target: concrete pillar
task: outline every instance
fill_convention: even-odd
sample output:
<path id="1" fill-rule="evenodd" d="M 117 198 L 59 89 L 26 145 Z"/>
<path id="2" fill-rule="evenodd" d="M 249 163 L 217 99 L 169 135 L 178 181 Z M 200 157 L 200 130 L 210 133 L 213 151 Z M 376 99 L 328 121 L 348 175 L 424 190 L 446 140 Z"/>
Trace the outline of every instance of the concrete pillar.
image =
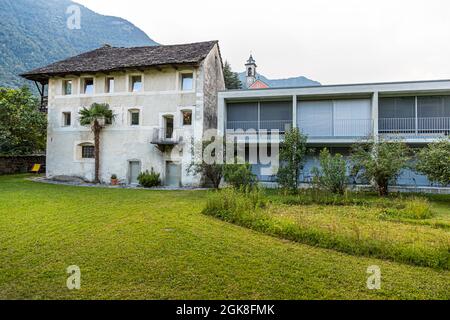
<path id="1" fill-rule="evenodd" d="M 294 95 L 293 98 L 293 128 L 297 128 L 298 127 L 297 120 L 297 95 Z"/>
<path id="2" fill-rule="evenodd" d="M 373 130 L 373 136 L 376 142 L 377 141 L 379 140 L 379 130 L 378 126 L 379 112 L 379 94 L 378 92 L 374 92 L 372 98 L 372 110 Z"/>

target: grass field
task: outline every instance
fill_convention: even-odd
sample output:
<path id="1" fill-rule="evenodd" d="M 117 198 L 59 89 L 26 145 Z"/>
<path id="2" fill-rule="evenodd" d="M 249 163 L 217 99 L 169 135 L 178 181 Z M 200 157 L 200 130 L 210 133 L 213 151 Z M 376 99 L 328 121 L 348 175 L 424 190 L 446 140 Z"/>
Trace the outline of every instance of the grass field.
<path id="1" fill-rule="evenodd" d="M 40 184 L 25 180 L 25 176 L 0 176 L 0 299 L 450 299 L 450 271 L 414 266 L 377 259 L 355 256 L 278 239 L 200 214 L 206 202 L 206 191 L 152 191 L 86 188 Z M 379 265 L 382 272 L 382 289 L 373 291 L 366 288 L 367 266 Z M 81 290 L 69 291 L 66 286 L 66 267 L 77 264 L 81 269 Z M 440 212 L 435 219 L 447 220 L 447 203 L 433 202 Z"/>

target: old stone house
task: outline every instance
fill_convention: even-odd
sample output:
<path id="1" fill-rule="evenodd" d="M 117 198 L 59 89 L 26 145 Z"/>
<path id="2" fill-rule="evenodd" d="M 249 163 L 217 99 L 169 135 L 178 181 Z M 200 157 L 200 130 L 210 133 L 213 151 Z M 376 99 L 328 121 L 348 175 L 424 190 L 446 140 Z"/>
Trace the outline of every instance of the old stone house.
<path id="1" fill-rule="evenodd" d="M 93 134 L 89 128 L 80 125 L 78 115 L 81 108 L 88 107 L 93 103 L 108 103 L 116 116 L 114 122 L 107 125 L 101 134 L 100 161 L 101 182 L 108 182 L 113 173 L 124 183 L 137 183 L 137 177 L 140 172 L 153 168 L 160 173 L 165 186 L 198 186 L 201 182 L 201 177 L 188 174 L 187 168 L 191 162 L 191 144 L 201 139 L 205 130 L 217 127 L 217 92 L 225 89 L 221 56 L 218 41 L 191 44 L 129 48 L 121 48 L 106 46 L 26 73 L 21 76 L 40 84 L 44 103 L 48 101 L 47 177 L 52 177 L 60 175 L 78 176 L 90 180 L 94 177 L 94 153 Z"/>

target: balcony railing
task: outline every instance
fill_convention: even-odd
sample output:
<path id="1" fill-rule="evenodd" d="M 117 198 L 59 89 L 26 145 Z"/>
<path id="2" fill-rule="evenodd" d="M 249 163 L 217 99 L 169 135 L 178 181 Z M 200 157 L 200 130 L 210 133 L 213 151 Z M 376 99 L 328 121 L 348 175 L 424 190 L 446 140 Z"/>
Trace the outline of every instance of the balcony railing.
<path id="1" fill-rule="evenodd" d="M 183 139 L 183 129 L 165 128 L 156 128 L 153 130 L 153 134 L 151 142 L 152 144 L 161 145 L 175 145 L 181 143 Z"/>
<path id="2" fill-rule="evenodd" d="M 242 130 L 246 131 L 249 130 L 253 130 L 257 131 L 264 130 L 270 131 L 271 130 L 279 130 L 280 133 L 284 133 L 288 130 L 293 126 L 293 120 L 276 120 L 266 121 L 227 121 L 227 130 Z"/>
<path id="3" fill-rule="evenodd" d="M 349 119 L 321 120 L 319 119 L 311 121 L 302 120 L 298 122 L 299 128 L 310 138 L 362 138 L 372 135 L 373 127 L 373 119 Z"/>
<path id="4" fill-rule="evenodd" d="M 427 118 L 383 118 L 379 119 L 379 133 L 383 135 L 405 137 L 421 137 L 446 136 L 450 135 L 450 117 L 431 117 Z"/>

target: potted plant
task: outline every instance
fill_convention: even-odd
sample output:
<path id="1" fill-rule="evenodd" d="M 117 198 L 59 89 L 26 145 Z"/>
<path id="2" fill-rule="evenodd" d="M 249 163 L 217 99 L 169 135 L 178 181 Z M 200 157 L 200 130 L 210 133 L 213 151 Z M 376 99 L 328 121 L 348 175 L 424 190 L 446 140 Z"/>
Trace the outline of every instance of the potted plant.
<path id="1" fill-rule="evenodd" d="M 116 175 L 117 174 L 112 174 L 111 179 L 111 185 L 115 185 L 114 186 L 119 184 L 119 181 Z"/>

